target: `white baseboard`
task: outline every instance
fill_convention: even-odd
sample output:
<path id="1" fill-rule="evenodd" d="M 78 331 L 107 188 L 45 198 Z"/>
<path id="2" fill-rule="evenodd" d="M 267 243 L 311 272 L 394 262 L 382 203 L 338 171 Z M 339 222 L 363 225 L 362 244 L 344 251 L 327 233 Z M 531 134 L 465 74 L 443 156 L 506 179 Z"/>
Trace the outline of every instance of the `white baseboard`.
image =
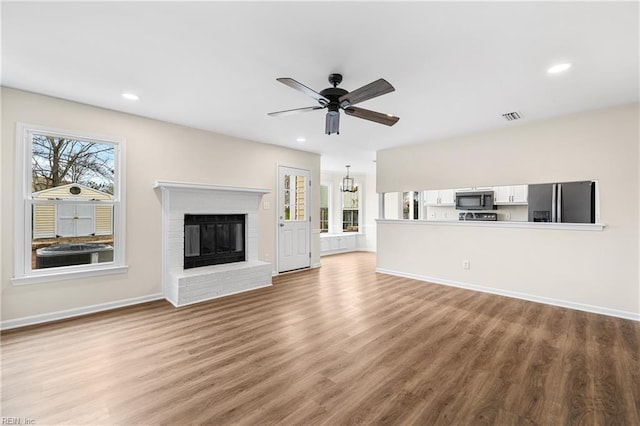
<path id="1" fill-rule="evenodd" d="M 99 304 L 78 308 L 38 315 L 3 321 L 0 324 L 0 329 L 5 330 L 59 320 L 110 310 L 133 305 L 164 299 L 163 295 L 159 293 L 150 295 L 127 299 L 119 301 Z"/>
<path id="2" fill-rule="evenodd" d="M 364 248 L 358 248 L 354 249 L 350 249 L 334 250 L 325 251 L 320 253 L 320 256 L 327 256 L 331 255 L 348 253 L 359 252 L 370 252 L 375 253 L 376 251 L 377 250 L 373 250 Z"/>
<path id="3" fill-rule="evenodd" d="M 637 321 L 640 321 L 640 314 L 603 307 L 579 303 L 575 302 L 511 291 L 479 285 L 432 277 L 380 268 L 376 268 L 376 272 L 418 280 L 432 283 L 444 285 L 504 296 L 519 299 L 561 307 L 582 311 Z"/>

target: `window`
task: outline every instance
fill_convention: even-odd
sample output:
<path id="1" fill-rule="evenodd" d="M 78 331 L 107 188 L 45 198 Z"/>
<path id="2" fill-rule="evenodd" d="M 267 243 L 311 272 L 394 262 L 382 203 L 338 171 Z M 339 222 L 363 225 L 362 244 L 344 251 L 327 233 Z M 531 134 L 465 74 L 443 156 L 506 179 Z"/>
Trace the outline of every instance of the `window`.
<path id="1" fill-rule="evenodd" d="M 359 228 L 359 202 L 358 191 L 354 192 L 342 192 L 342 198 L 343 228 L 343 232 L 358 232 Z"/>
<path id="2" fill-rule="evenodd" d="M 284 198 L 284 221 L 302 221 L 306 220 L 305 210 L 306 200 L 306 180 L 305 176 L 289 175 L 288 174 L 284 176 L 284 185 L 285 189 Z"/>
<path id="3" fill-rule="evenodd" d="M 122 173 L 122 140 L 67 132 L 33 125 L 18 124 L 16 136 L 17 173 L 17 193 L 21 199 L 16 204 L 16 259 L 14 284 L 24 284 L 74 276 L 87 276 L 124 271 L 124 197 Z"/>
<path id="4" fill-rule="evenodd" d="M 329 229 L 329 185 L 320 185 L 320 233 L 328 233 Z"/>
<path id="5" fill-rule="evenodd" d="M 415 220 L 420 218 L 421 193 L 416 191 L 411 192 L 403 192 L 403 219 L 411 219 Z"/>

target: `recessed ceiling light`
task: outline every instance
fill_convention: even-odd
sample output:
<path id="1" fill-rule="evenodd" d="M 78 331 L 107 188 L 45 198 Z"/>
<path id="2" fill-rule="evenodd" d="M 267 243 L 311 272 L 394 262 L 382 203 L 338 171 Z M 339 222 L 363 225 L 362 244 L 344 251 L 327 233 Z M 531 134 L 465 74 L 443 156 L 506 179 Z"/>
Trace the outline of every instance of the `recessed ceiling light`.
<path id="1" fill-rule="evenodd" d="M 563 63 L 552 66 L 546 71 L 550 74 L 554 74 L 562 72 L 567 70 L 571 67 L 571 63 Z"/>
<path id="2" fill-rule="evenodd" d="M 122 93 L 122 97 L 129 100 L 139 100 L 139 96 L 136 95 L 131 93 Z"/>
<path id="3" fill-rule="evenodd" d="M 306 142 L 306 138 L 302 137 L 298 137 L 296 140 L 297 142 L 302 143 Z"/>

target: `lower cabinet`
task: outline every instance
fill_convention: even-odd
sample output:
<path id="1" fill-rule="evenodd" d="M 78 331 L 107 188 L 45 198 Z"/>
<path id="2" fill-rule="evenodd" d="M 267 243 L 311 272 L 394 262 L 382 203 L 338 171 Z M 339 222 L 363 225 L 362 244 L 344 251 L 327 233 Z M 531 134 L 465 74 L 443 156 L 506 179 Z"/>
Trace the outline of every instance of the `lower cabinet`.
<path id="1" fill-rule="evenodd" d="M 357 247 L 357 234 L 334 234 L 330 235 L 320 235 L 321 255 L 355 251 Z"/>

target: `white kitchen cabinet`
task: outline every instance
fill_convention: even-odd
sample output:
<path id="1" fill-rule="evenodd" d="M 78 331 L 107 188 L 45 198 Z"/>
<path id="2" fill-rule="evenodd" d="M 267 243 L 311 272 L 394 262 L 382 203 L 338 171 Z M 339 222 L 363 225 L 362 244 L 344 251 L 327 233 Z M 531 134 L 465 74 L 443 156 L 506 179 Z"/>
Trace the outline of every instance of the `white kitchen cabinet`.
<path id="1" fill-rule="evenodd" d="M 344 233 L 342 234 L 327 234 L 321 235 L 321 255 L 356 251 L 357 247 L 357 233 Z"/>
<path id="2" fill-rule="evenodd" d="M 428 190 L 423 192 L 426 194 L 424 194 L 425 204 L 430 206 L 437 205 L 438 205 L 439 193 L 439 191 L 435 190 Z"/>
<path id="3" fill-rule="evenodd" d="M 495 204 L 500 205 L 527 205 L 528 185 L 513 185 L 511 186 L 502 186 L 494 187 L 494 200 Z"/>
<path id="4" fill-rule="evenodd" d="M 514 204 L 528 204 L 528 185 L 512 185 L 513 192 L 513 196 L 512 201 Z"/>
<path id="5" fill-rule="evenodd" d="M 455 203 L 455 190 L 451 189 L 446 190 L 429 190 L 425 191 L 425 205 L 430 206 L 453 206 Z"/>
<path id="6" fill-rule="evenodd" d="M 493 188 L 494 192 L 494 204 L 509 204 L 511 199 L 511 186 L 498 186 Z"/>
<path id="7" fill-rule="evenodd" d="M 448 190 L 440 190 L 440 204 L 443 205 L 448 205 L 452 206 L 455 205 L 455 191 L 454 189 L 450 189 Z"/>
<path id="8" fill-rule="evenodd" d="M 321 235 L 320 240 L 321 252 L 326 252 L 330 250 L 331 244 L 331 239 L 328 237 L 322 237 Z"/>

